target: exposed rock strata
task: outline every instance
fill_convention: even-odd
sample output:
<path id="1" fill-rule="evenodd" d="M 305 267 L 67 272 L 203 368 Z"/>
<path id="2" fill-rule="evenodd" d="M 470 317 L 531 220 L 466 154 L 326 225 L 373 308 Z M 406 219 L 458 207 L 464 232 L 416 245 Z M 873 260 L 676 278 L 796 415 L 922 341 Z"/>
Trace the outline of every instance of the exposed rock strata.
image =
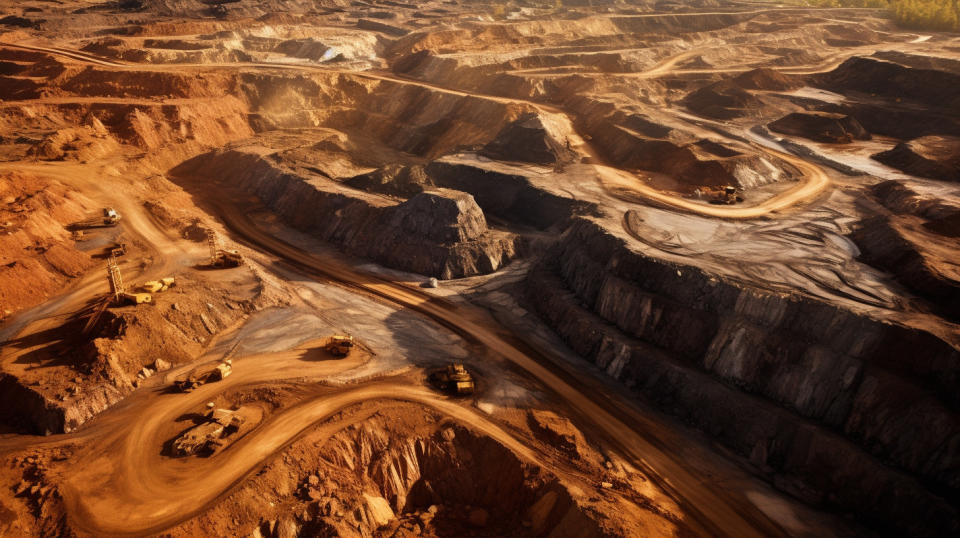
<path id="1" fill-rule="evenodd" d="M 956 240 L 960 235 L 960 207 L 955 199 L 950 200 L 938 195 L 922 195 L 897 181 L 886 181 L 873 186 L 871 190 L 878 201 L 892 213 L 876 216 L 861 223 L 851 236 L 861 250 L 861 260 L 889 272 L 902 284 L 918 295 L 926 299 L 946 317 L 960 321 L 960 266 L 956 259 Z"/>
<path id="2" fill-rule="evenodd" d="M 769 124 L 770 130 L 783 134 L 805 137 L 814 141 L 830 143 L 848 143 L 854 140 L 870 140 L 870 135 L 856 119 L 849 116 L 825 113 L 816 114 L 804 113 L 792 113 Z"/>
<path id="3" fill-rule="evenodd" d="M 515 235 L 488 228 L 482 211 L 470 194 L 446 189 L 437 189 L 417 194 L 407 201 L 398 204 L 345 187 L 327 178 L 302 176 L 254 153 L 229 150 L 201 156 L 177 168 L 176 174 L 229 178 L 233 184 L 256 195 L 294 227 L 312 233 L 320 239 L 340 246 L 360 256 L 372 259 L 387 266 L 445 279 L 490 273 L 497 270 L 517 255 L 519 240 Z"/>
<path id="4" fill-rule="evenodd" d="M 571 198 L 558 196 L 536 186 L 527 177 L 499 172 L 480 167 L 441 161 L 435 161 L 426 166 L 426 174 L 438 185 L 471 193 L 485 212 L 509 222 L 534 227 L 540 229 L 546 229 L 564 222 L 573 215 L 592 212 L 596 209 L 592 203 L 575 200 Z"/>
<path id="5" fill-rule="evenodd" d="M 875 154 L 872 158 L 887 165 L 913 175 L 939 180 L 960 182 L 960 138 L 950 137 L 926 136 L 903 143 L 899 143 L 892 149 Z"/>
<path id="6" fill-rule="evenodd" d="M 529 299 L 544 318 L 579 353 L 593 361 L 621 382 L 720 439 L 723 443 L 769 471 L 776 485 L 815 502 L 823 502 L 917 535 L 935 535 L 960 529 L 956 508 L 939 496 L 954 497 L 960 486 L 960 475 L 955 466 L 958 448 L 957 389 L 960 382 L 960 351 L 932 334 L 881 321 L 808 298 L 764 292 L 698 269 L 653 258 L 634 250 L 590 220 L 580 218 L 552 252 L 534 268 L 528 279 Z"/>
<path id="7" fill-rule="evenodd" d="M 553 164 L 571 162 L 575 159 L 575 153 L 569 148 L 567 139 L 544 123 L 543 119 L 535 114 L 527 114 L 516 120 L 505 127 L 482 149 L 481 154 L 494 159 L 509 161 L 530 162 L 540 164 Z"/>

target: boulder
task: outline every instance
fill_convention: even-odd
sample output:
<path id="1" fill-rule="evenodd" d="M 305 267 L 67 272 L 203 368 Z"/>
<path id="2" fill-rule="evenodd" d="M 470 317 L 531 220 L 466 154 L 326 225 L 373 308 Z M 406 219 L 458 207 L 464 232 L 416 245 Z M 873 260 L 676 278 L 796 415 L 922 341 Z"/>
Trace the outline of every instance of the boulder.
<path id="1" fill-rule="evenodd" d="M 378 528 L 387 524 L 396 517 L 388 501 L 382 497 L 363 494 L 363 503 L 360 508 L 364 514 L 364 518 L 370 523 L 372 528 Z"/>

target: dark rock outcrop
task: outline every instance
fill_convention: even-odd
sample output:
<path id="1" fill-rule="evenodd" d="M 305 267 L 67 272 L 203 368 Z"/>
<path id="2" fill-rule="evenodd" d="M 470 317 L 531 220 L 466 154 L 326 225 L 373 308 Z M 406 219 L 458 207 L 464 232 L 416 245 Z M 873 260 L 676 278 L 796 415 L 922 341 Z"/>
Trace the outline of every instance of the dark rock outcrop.
<path id="1" fill-rule="evenodd" d="M 910 67 L 889 61 L 862 57 L 852 57 L 830 72 L 811 76 L 809 80 L 812 84 L 834 92 L 856 92 L 869 95 L 879 95 L 894 101 L 901 99 L 911 100 L 945 112 L 956 113 L 960 112 L 960 95 L 956 90 L 960 85 L 960 74 L 932 69 L 925 69 Z"/>
<path id="2" fill-rule="evenodd" d="M 960 215 L 960 205 L 951 204 L 937 197 L 923 197 L 900 181 L 888 180 L 874 185 L 870 189 L 875 198 L 885 207 L 894 213 L 916 215 L 932 220 L 939 220 Z"/>
<path id="3" fill-rule="evenodd" d="M 356 176 L 345 180 L 343 183 L 358 189 L 404 197 L 411 196 L 433 187 L 433 183 L 426 174 L 422 166 L 411 166 L 389 165 L 369 173 Z"/>
<path id="4" fill-rule="evenodd" d="M 399 204 L 344 187 L 328 178 L 302 176 L 256 153 L 228 150 L 200 156 L 179 166 L 173 174 L 206 177 L 229 177 L 234 185 L 254 194 L 295 228 L 311 232 L 320 239 L 340 246 L 359 256 L 368 258 L 390 267 L 444 279 L 490 273 L 502 267 L 517 255 L 519 240 L 516 235 L 487 228 L 483 212 L 470 194 L 446 189 L 438 189 L 420 193 Z"/>
<path id="5" fill-rule="evenodd" d="M 527 177 L 490 170 L 477 166 L 440 161 L 431 162 L 426 168 L 426 172 L 436 185 L 471 193 L 475 198 L 478 205 L 487 213 L 509 222 L 539 229 L 546 229 L 564 222 L 573 215 L 593 212 L 597 209 L 593 204 L 555 195 L 533 185 Z"/>
<path id="6" fill-rule="evenodd" d="M 769 124 L 770 130 L 783 134 L 807 138 L 818 142 L 835 143 L 848 143 L 854 140 L 868 140 L 872 137 L 855 118 L 845 115 L 825 113 L 805 113 L 795 112 L 781 118 Z"/>
<path id="7" fill-rule="evenodd" d="M 750 93 L 737 84 L 730 80 L 722 80 L 694 91 L 687 95 L 683 100 L 684 105 L 694 112 L 710 117 L 720 119 L 731 119 L 746 115 L 748 110 L 755 109 L 760 106 L 759 100 Z"/>
<path id="8" fill-rule="evenodd" d="M 892 149 L 872 155 L 872 158 L 882 163 L 910 174 L 922 177 L 947 181 L 960 181 L 960 138 L 939 136 L 927 136 L 904 143 L 899 143 Z"/>
<path id="9" fill-rule="evenodd" d="M 558 139 L 544 124 L 541 118 L 535 112 L 523 116 L 512 122 L 505 127 L 481 150 L 481 154 L 497 160 L 534 163 L 548 165 L 571 162 L 575 159 L 575 153 L 567 145 L 567 141 Z"/>
<path id="10" fill-rule="evenodd" d="M 902 284 L 918 295 L 928 300 L 945 317 L 960 321 L 960 266 L 956 259 L 956 238 L 960 229 L 960 212 L 930 222 L 915 216 L 878 216 L 865 221 L 850 235 L 861 251 L 860 259 L 866 263 L 890 272 Z"/>
<path id="11" fill-rule="evenodd" d="M 960 490 L 960 422 L 957 417 L 960 352 L 951 344 L 928 332 L 887 322 L 803 296 L 766 292 L 717 274 L 652 257 L 635 250 L 591 220 L 579 218 L 559 244 L 533 268 L 527 280 L 529 300 L 544 319 L 579 353 L 664 410 L 686 419 L 768 472 L 774 485 L 810 501 L 857 513 L 862 519 L 893 532 L 927 536 L 950 534 L 960 529 L 960 519 L 952 501 Z"/>

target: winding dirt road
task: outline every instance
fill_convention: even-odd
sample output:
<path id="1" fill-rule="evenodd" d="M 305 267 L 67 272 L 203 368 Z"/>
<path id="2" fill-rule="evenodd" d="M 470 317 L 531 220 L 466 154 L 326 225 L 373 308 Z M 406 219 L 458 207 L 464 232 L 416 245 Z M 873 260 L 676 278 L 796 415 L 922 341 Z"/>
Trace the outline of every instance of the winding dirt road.
<path id="1" fill-rule="evenodd" d="M 643 198 L 681 210 L 712 217 L 737 219 L 756 218 L 800 204 L 815 197 L 827 189 L 830 183 L 827 174 L 818 166 L 788 154 L 754 145 L 754 150 L 774 154 L 794 165 L 804 173 L 804 180 L 797 186 L 753 206 L 714 206 L 695 202 L 645 185 L 634 174 L 609 166 L 597 165 L 600 183 L 612 193 L 627 191 L 637 195 L 636 201 Z M 245 68 L 295 70 L 328 73 L 413 86 L 461 97 L 469 97 L 507 104 L 528 106 L 544 114 L 552 115 L 565 125 L 573 140 L 573 146 L 592 162 L 603 163 L 601 156 L 582 135 L 576 132 L 573 119 L 561 108 L 527 99 L 513 98 L 451 88 L 437 84 L 384 72 L 340 70 L 324 66 L 293 63 L 250 62 L 197 64 L 152 65 L 104 63 L 104 59 L 79 51 L 69 51 L 64 49 L 14 45 L 21 48 L 62 55 L 75 60 L 124 69 L 147 70 L 181 70 L 187 68 L 207 68 L 236 69 Z M 673 73 L 677 64 L 698 54 L 700 50 L 690 50 L 666 59 L 645 72 L 630 74 L 633 76 L 656 77 Z M 819 66 L 809 72 L 818 72 L 826 68 Z M 716 72 L 737 71 L 736 68 Z M 1 41 L 0 46 L 12 46 Z M 834 60 L 831 65 L 840 63 Z"/>
<path id="2" fill-rule="evenodd" d="M 178 460 L 163 457 L 159 449 L 168 438 L 171 423 L 228 389 L 281 379 L 321 378 L 357 366 L 354 360 L 309 363 L 301 350 L 237 359 L 234 375 L 220 383 L 206 386 L 189 395 L 165 394 L 159 386 L 140 390 L 89 424 L 80 434 L 51 438 L 50 443 L 84 441 L 77 459 L 84 465 L 69 472 L 61 490 L 73 525 L 92 534 L 141 535 L 166 529 L 195 515 L 231 491 L 265 461 L 291 443 L 308 428 L 351 404 L 378 399 L 412 401 L 429 407 L 482 431 L 525 459 L 536 461 L 538 455 L 483 415 L 425 389 L 389 380 L 374 381 L 356 388 L 323 391 L 272 417 L 214 458 Z M 786 533 L 742 493 L 733 491 L 690 469 L 678 456 L 682 451 L 668 443 L 670 427 L 610 395 L 598 394 L 568 364 L 538 352 L 492 323 L 482 310 L 443 301 L 424 292 L 364 273 L 338 261 L 310 254 L 261 230 L 240 210 L 223 199 L 205 200 L 235 234 L 256 248 L 279 257 L 303 271 L 422 314 L 492 355 L 500 356 L 520 368 L 570 406 L 595 435 L 609 443 L 679 503 L 690 527 L 704 535 L 738 537 L 782 536 Z M 754 218 L 785 210 L 821 194 L 830 184 L 824 170 L 793 155 L 756 147 L 796 166 L 804 175 L 803 183 L 751 207 L 709 206 L 646 187 L 632 174 L 609 166 L 595 165 L 601 182 L 612 189 L 635 192 L 643 199 L 700 215 L 734 219 Z M 345 71 L 301 64 L 238 63 L 198 65 L 203 68 L 260 69 L 287 69 L 328 72 L 419 87 L 455 95 L 526 106 L 563 118 L 575 136 L 572 118 L 560 108 L 533 101 L 465 91 L 386 73 Z M 156 273 L 193 254 L 164 235 L 139 208 L 131 205 L 118 207 L 128 218 L 126 225 L 146 243 L 153 246 L 162 262 L 150 272 Z M 0 43 L 4 46 L 33 50 L 113 69 L 182 69 L 190 66 L 146 66 L 120 63 L 80 51 Z M 652 77 L 672 73 L 678 64 L 697 53 L 691 50 L 658 64 L 642 75 Z M 87 292 L 92 283 L 65 297 L 58 308 L 62 309 Z M 577 147 L 599 163 L 596 151 L 585 140 Z M 56 176 L 53 168 L 39 166 L 34 171 Z"/>
<path id="3" fill-rule="evenodd" d="M 660 445 L 658 432 L 669 430 L 666 425 L 657 423 L 628 406 L 589 395 L 593 392 L 580 380 L 580 376 L 560 360 L 552 360 L 490 324 L 481 312 L 438 299 L 421 291 L 357 271 L 335 260 L 311 254 L 266 233 L 253 224 L 244 213 L 224 200 L 207 200 L 232 231 L 259 249 L 276 255 L 304 270 L 418 312 L 448 328 L 466 340 L 502 357 L 523 369 L 565 401 L 589 424 L 593 424 L 596 430 L 681 504 L 682 509 L 695 517 L 697 525 L 706 535 L 739 537 L 784 535 L 783 531 L 746 499 L 728 491 L 718 491 L 703 477 L 695 474 L 673 456 L 679 452 Z"/>

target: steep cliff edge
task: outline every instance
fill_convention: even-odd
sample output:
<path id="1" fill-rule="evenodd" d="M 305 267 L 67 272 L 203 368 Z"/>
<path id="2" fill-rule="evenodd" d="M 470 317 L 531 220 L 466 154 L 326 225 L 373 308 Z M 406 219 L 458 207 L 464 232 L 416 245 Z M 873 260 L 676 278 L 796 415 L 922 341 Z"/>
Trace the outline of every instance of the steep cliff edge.
<path id="1" fill-rule="evenodd" d="M 946 181 L 960 181 L 960 138 L 947 136 L 926 136 L 899 143 L 892 149 L 875 154 L 871 157 L 880 162 L 913 175 Z"/>
<path id="2" fill-rule="evenodd" d="M 516 256 L 520 242 L 518 237 L 510 233 L 488 228 L 484 214 L 470 193 L 441 188 L 421 192 L 402 202 L 357 190 L 318 174 L 311 176 L 285 167 L 269 157 L 269 152 L 246 149 L 215 151 L 190 160 L 173 171 L 174 175 L 211 178 L 228 179 L 231 184 L 255 195 L 293 227 L 312 233 L 321 240 L 335 244 L 359 256 L 371 259 L 390 267 L 444 279 L 456 278 L 494 272 Z"/>
<path id="3" fill-rule="evenodd" d="M 937 189 L 922 194 L 897 181 L 886 181 L 871 187 L 872 195 L 890 212 L 863 221 L 850 235 L 861 251 L 860 260 L 888 271 L 902 284 L 918 295 L 929 301 L 940 314 L 955 321 L 960 319 L 960 266 L 956 254 L 956 241 L 960 234 L 960 200 Z"/>
<path id="4" fill-rule="evenodd" d="M 579 353 L 597 364 L 613 377 L 666 410 L 693 423 L 766 472 L 775 485 L 805 499 L 855 513 L 864 521 L 914 535 L 934 536 L 956 532 L 960 525 L 954 501 L 960 488 L 957 400 L 960 366 L 960 353 L 953 345 L 928 332 L 880 320 L 805 296 L 759 290 L 730 277 L 644 254 L 591 219 L 580 218 L 558 244 L 534 268 L 527 279 L 528 299 L 541 316 Z"/>

